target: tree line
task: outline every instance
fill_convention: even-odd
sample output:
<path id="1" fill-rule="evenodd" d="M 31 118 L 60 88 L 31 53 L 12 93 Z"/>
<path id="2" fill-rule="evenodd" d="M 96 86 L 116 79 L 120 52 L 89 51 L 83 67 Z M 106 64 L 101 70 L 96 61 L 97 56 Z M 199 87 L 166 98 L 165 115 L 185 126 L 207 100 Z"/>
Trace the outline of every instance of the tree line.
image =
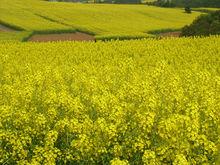
<path id="1" fill-rule="evenodd" d="M 220 7 L 220 0 L 157 0 L 153 2 L 150 2 L 147 4 L 152 5 L 153 5 L 165 7 L 183 7 L 187 6 L 194 7 Z"/>

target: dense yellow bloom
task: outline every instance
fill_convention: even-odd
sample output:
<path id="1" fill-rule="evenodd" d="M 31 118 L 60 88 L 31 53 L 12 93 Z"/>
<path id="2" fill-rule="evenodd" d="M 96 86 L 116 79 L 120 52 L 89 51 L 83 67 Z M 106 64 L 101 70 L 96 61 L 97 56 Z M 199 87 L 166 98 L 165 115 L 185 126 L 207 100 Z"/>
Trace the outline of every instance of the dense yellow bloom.
<path id="1" fill-rule="evenodd" d="M 155 165 L 170 164 L 182 165 L 213 164 L 217 161 L 220 149 L 220 58 L 219 35 L 205 38 L 189 38 L 154 40 L 153 39 L 88 43 L 72 42 L 31 43 L 0 42 L 0 164 L 20 164 L 31 165 L 46 164 L 114 164 L 118 165 L 137 164 Z"/>
<path id="2" fill-rule="evenodd" d="M 189 164 L 186 159 L 184 155 L 180 154 L 181 155 L 176 155 L 176 158 L 174 162 L 174 165 L 189 165 Z"/>
<path id="3" fill-rule="evenodd" d="M 117 158 L 116 158 L 112 160 L 111 160 L 110 164 L 113 165 L 129 165 L 129 164 L 127 160 L 121 160 Z"/>

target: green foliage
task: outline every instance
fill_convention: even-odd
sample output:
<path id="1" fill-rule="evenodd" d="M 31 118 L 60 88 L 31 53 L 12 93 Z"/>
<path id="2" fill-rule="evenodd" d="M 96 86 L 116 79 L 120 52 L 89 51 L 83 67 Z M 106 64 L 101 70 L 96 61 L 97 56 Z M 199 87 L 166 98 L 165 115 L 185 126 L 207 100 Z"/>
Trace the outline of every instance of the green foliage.
<path id="1" fill-rule="evenodd" d="M 206 8 L 202 7 L 204 8 L 192 8 L 193 11 L 196 11 L 204 13 L 211 13 L 211 12 L 219 10 L 219 8 L 210 8 L 204 7 Z"/>
<path id="2" fill-rule="evenodd" d="M 68 164 L 101 164 L 122 165 L 135 164 L 158 165 L 167 164 L 182 165 L 213 164 L 217 159 L 220 149 L 220 58 L 219 35 L 205 38 L 184 38 L 157 40 L 152 39 L 104 42 L 62 42 L 40 43 L 25 43 L 4 41 L 0 41 L 0 154 L 0 164 L 43 165 Z"/>
<path id="3" fill-rule="evenodd" d="M 199 16 L 196 20 L 194 20 L 192 24 L 188 26 L 185 26 L 182 30 L 182 36 L 193 36 L 200 35 L 198 36 L 204 35 L 204 36 L 216 34 L 220 34 L 220 10 L 217 11 L 213 12 L 212 12 L 208 14 Z"/>
<path id="4" fill-rule="evenodd" d="M 191 13 L 192 11 L 190 7 L 188 6 L 185 7 L 185 12 L 187 13 Z"/>
<path id="5" fill-rule="evenodd" d="M 157 0 L 153 2 L 149 2 L 148 4 L 153 5 L 165 7 L 183 7 L 187 6 L 194 7 L 220 7 L 220 1 L 218 0 Z"/>

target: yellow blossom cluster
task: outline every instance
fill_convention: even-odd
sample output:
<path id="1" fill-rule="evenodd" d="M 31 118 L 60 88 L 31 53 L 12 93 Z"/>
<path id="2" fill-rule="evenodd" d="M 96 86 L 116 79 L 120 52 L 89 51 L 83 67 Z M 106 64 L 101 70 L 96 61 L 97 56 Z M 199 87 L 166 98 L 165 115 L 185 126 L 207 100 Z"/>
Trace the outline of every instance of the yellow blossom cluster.
<path id="1" fill-rule="evenodd" d="M 205 38 L 187 38 L 155 40 L 151 39 L 102 42 L 60 42 L 38 43 L 25 43 L 5 41 L 0 41 L 0 164 L 42 165 L 69 164 L 108 164 L 117 165 L 138 164 L 155 165 L 172 164 L 176 165 L 217 164 L 220 150 L 220 36 L 212 36 Z"/>

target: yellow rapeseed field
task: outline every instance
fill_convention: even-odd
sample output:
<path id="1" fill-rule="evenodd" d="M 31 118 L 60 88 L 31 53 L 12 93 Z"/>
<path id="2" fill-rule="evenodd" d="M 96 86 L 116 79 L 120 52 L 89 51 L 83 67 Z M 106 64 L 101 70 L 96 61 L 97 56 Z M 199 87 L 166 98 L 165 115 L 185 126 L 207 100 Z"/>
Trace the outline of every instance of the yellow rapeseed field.
<path id="1" fill-rule="evenodd" d="M 99 42 L 62 42 L 40 43 L 0 42 L 0 164 L 42 165 L 69 164 L 107 164 L 118 165 L 139 164 L 154 165 L 171 164 L 178 165 L 215 164 L 219 153 L 220 135 L 220 36 L 213 36 L 205 38 L 187 38 L 155 40 L 151 39 L 123 41 Z"/>
<path id="2" fill-rule="evenodd" d="M 172 30 L 179 29 L 186 25 L 191 23 L 195 18 L 202 13 L 194 12 L 191 14 L 186 14 L 183 9 L 175 8 L 163 8 L 144 5 L 130 5 L 108 4 L 83 4 L 73 3 L 53 2 L 49 2 L 41 0 L 1 0 L 0 9 L 0 23 L 2 23 L 22 29 L 26 31 L 41 33 L 45 33 L 71 31 L 76 31 L 76 30 L 94 34 L 96 38 L 118 38 L 147 37 L 153 36 L 149 32 L 157 30 L 165 30 L 170 29 Z M 6 35 L 9 39 L 14 39 L 11 35 Z M 23 33 L 23 39 L 28 35 Z M 1 31 L 0 33 L 0 41 L 1 39 Z M 6 36 L 2 37 L 5 40 Z"/>

